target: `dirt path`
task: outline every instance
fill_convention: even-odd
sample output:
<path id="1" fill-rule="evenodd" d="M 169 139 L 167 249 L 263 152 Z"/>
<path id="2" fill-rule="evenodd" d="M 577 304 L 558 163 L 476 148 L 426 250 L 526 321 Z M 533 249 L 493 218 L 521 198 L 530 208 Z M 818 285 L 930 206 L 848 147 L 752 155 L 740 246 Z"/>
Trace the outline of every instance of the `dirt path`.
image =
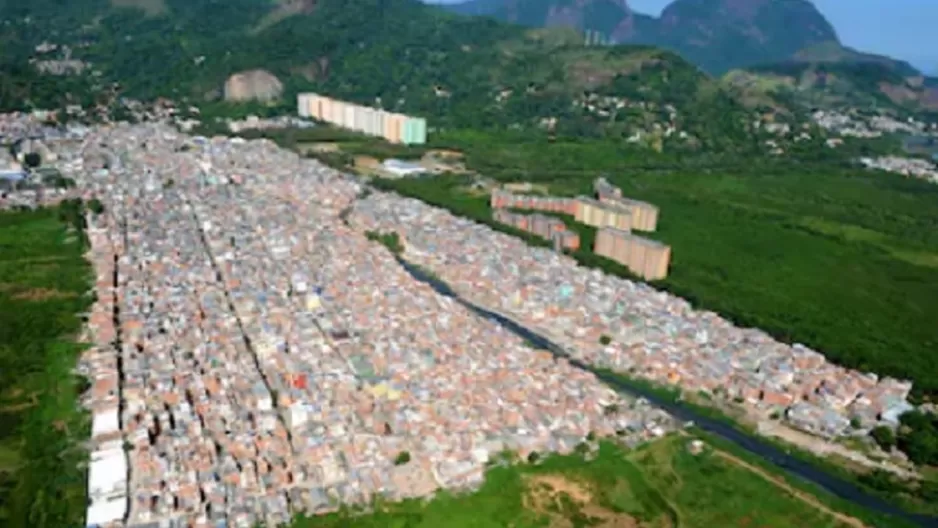
<path id="1" fill-rule="evenodd" d="M 674 479 L 672 483 L 668 483 L 669 488 L 674 492 L 683 488 L 684 484 L 681 475 L 676 471 L 671 463 L 670 453 L 659 447 L 668 445 L 663 442 L 658 442 L 656 446 L 646 452 L 649 458 L 645 459 L 645 464 L 653 464 L 655 468 L 667 474 Z M 668 522 L 667 526 L 674 528 L 679 528 L 686 525 L 683 522 L 681 509 L 674 504 L 669 496 L 658 491 L 660 498 L 665 502 L 671 513 L 668 517 Z M 641 474 L 649 470 L 645 467 L 636 466 Z"/>
<path id="2" fill-rule="evenodd" d="M 62 261 L 73 258 L 69 256 L 51 256 L 37 257 L 25 257 L 6 259 L 0 259 L 0 263 L 13 263 L 11 264 L 20 263 L 38 264 Z"/>
<path id="3" fill-rule="evenodd" d="M 921 477 L 918 473 L 908 470 L 888 461 L 876 461 L 871 459 L 866 455 L 855 450 L 850 449 L 842 445 L 824 440 L 796 430 L 772 420 L 763 420 L 758 422 L 758 432 L 763 435 L 779 438 L 786 442 L 811 452 L 825 457 L 835 455 L 862 466 L 871 469 L 887 470 L 904 479 L 920 479 Z"/>
<path id="4" fill-rule="evenodd" d="M 845 525 L 857 528 L 869 528 L 865 524 L 858 519 L 832 509 L 822 503 L 815 497 L 805 492 L 803 492 L 791 486 L 781 478 L 774 476 L 762 469 L 732 455 L 714 448 L 713 453 L 727 461 L 740 466 L 759 475 L 796 498 L 829 515 Z"/>

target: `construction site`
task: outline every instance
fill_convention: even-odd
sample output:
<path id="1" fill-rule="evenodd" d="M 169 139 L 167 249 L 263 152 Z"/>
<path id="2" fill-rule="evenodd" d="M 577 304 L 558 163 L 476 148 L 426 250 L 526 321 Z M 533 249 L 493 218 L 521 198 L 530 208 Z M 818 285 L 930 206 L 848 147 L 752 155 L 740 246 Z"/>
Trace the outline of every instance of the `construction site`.
<path id="1" fill-rule="evenodd" d="M 505 189 L 497 189 L 492 192 L 490 200 L 494 220 L 552 241 L 556 250 L 577 250 L 580 246 L 580 236 L 568 230 L 566 224 L 559 218 L 536 214 L 529 215 L 511 212 L 511 209 L 537 211 L 572 216 L 577 223 L 597 228 L 593 253 L 621 264 L 638 276 L 646 280 L 660 280 L 667 277 L 671 254 L 671 246 L 636 235 L 632 231 L 652 232 L 656 230 L 659 210 L 655 205 L 622 196 L 621 190 L 611 184 L 603 178 L 598 178 L 593 185 L 594 197 L 582 196 L 572 198 L 515 194 Z"/>

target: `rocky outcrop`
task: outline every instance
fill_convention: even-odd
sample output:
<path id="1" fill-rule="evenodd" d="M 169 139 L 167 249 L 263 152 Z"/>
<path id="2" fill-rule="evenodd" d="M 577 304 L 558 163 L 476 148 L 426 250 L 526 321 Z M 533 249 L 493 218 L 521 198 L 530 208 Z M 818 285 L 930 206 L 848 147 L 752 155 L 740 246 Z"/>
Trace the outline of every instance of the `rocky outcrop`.
<path id="1" fill-rule="evenodd" d="M 835 48 L 839 47 L 839 39 L 833 27 L 809 0 L 676 0 L 663 10 L 659 23 L 659 38 L 653 43 L 676 50 L 702 68 L 713 73 L 722 73 L 731 69 L 786 60 L 802 49 L 830 42 Z"/>
<path id="2" fill-rule="evenodd" d="M 469 0 L 447 8 L 462 14 L 486 14 L 506 21 L 534 27 L 570 26 L 583 30 L 597 31 L 617 43 L 648 44 L 673 50 L 711 73 L 723 73 L 731 69 L 785 60 L 806 47 L 826 43 L 840 44 L 834 28 L 809 0 L 672 0 L 658 19 L 632 11 L 626 0 Z"/>
<path id="3" fill-rule="evenodd" d="M 229 77 L 224 86 L 224 100 L 234 102 L 258 101 L 269 102 L 277 99 L 283 94 L 283 84 L 276 76 L 265 70 L 258 69 L 240 72 Z"/>

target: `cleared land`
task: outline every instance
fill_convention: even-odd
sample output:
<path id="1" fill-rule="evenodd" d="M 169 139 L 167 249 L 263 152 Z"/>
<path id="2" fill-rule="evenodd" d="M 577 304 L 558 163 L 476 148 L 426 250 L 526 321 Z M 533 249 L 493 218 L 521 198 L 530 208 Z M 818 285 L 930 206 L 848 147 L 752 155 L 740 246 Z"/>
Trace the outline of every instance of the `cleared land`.
<path id="1" fill-rule="evenodd" d="M 783 527 L 792 526 L 831 527 L 864 526 L 856 519 L 832 512 L 808 496 L 792 490 L 784 483 L 729 455 L 706 447 L 702 453 L 694 454 L 688 450 L 689 437 L 674 435 L 629 452 L 603 442 L 594 459 L 586 462 L 578 455 L 549 457 L 536 465 L 526 464 L 492 468 L 480 492 L 464 495 L 442 493 L 428 502 L 415 501 L 378 506 L 375 512 L 355 518 L 352 525 L 363 527 L 524 527 L 546 526 L 555 527 L 596 526 L 608 528 L 697 527 Z M 311 528 L 349 526 L 349 518 L 342 513 L 298 521 L 295 528 Z"/>
<path id="2" fill-rule="evenodd" d="M 84 259 L 81 233 L 65 221 L 77 219 L 65 210 L 43 210 L 35 212 L 0 213 L 0 525 L 56 528 L 81 525 L 85 510 L 85 475 L 82 464 L 88 456 L 78 445 L 89 437 L 87 418 L 80 412 L 77 400 L 82 384 L 72 373 L 80 347 L 73 342 L 81 325 L 78 315 L 91 303 L 87 295 L 89 269 Z"/>

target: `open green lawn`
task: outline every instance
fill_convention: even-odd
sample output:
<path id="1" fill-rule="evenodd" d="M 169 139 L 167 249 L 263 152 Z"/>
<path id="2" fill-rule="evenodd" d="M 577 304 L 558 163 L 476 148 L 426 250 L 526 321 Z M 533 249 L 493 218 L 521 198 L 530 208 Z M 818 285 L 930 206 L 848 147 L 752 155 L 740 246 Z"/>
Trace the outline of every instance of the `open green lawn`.
<path id="1" fill-rule="evenodd" d="M 555 195 L 588 194 L 593 178 L 604 174 L 629 197 L 650 201 L 660 207 L 658 232 L 647 235 L 672 245 L 672 263 L 669 277 L 658 285 L 740 324 L 760 328 L 783 340 L 808 344 L 844 366 L 914 380 L 919 394 L 938 395 L 938 363 L 934 360 L 938 331 L 934 315 L 938 310 L 938 185 L 898 176 L 844 167 L 839 162 L 788 164 L 762 162 L 709 164 L 673 159 L 669 161 L 651 153 L 643 158 L 610 147 L 608 143 L 499 142 L 482 136 L 466 135 L 451 139 L 452 147 L 465 150 L 469 168 L 502 181 L 526 181 L 547 184 Z M 459 176 L 434 179 L 378 182 L 383 186 L 483 221 L 492 218 L 485 199 L 468 195 Z M 600 265 L 615 273 L 623 270 L 588 255 L 594 231 L 590 228 L 570 226 L 580 231 L 584 248 L 576 255 L 588 265 Z"/>
<path id="2" fill-rule="evenodd" d="M 89 267 L 82 255 L 84 251 L 81 233 L 68 225 L 58 209 L 32 212 L 0 212 L 0 525 L 56 528 L 81 525 L 85 508 L 85 476 L 81 465 L 88 456 L 77 445 L 88 437 L 88 423 L 78 406 L 79 382 L 72 373 L 80 348 L 74 341 L 82 323 L 77 315 L 89 306 Z"/>
<path id="3" fill-rule="evenodd" d="M 482 489 L 472 494 L 441 494 L 429 501 L 414 501 L 378 506 L 375 512 L 352 518 L 339 514 L 299 520 L 294 528 L 361 527 L 427 527 L 478 528 L 560 526 L 656 527 L 710 528 L 715 527 L 775 527 L 810 526 L 814 528 L 848 526 L 816 506 L 793 496 L 772 482 L 706 448 L 702 454 L 692 455 L 687 448 L 690 438 L 674 435 L 629 452 L 609 443 L 602 443 L 597 457 L 586 463 L 580 455 L 549 457 L 537 465 L 525 464 L 491 468 Z"/>

